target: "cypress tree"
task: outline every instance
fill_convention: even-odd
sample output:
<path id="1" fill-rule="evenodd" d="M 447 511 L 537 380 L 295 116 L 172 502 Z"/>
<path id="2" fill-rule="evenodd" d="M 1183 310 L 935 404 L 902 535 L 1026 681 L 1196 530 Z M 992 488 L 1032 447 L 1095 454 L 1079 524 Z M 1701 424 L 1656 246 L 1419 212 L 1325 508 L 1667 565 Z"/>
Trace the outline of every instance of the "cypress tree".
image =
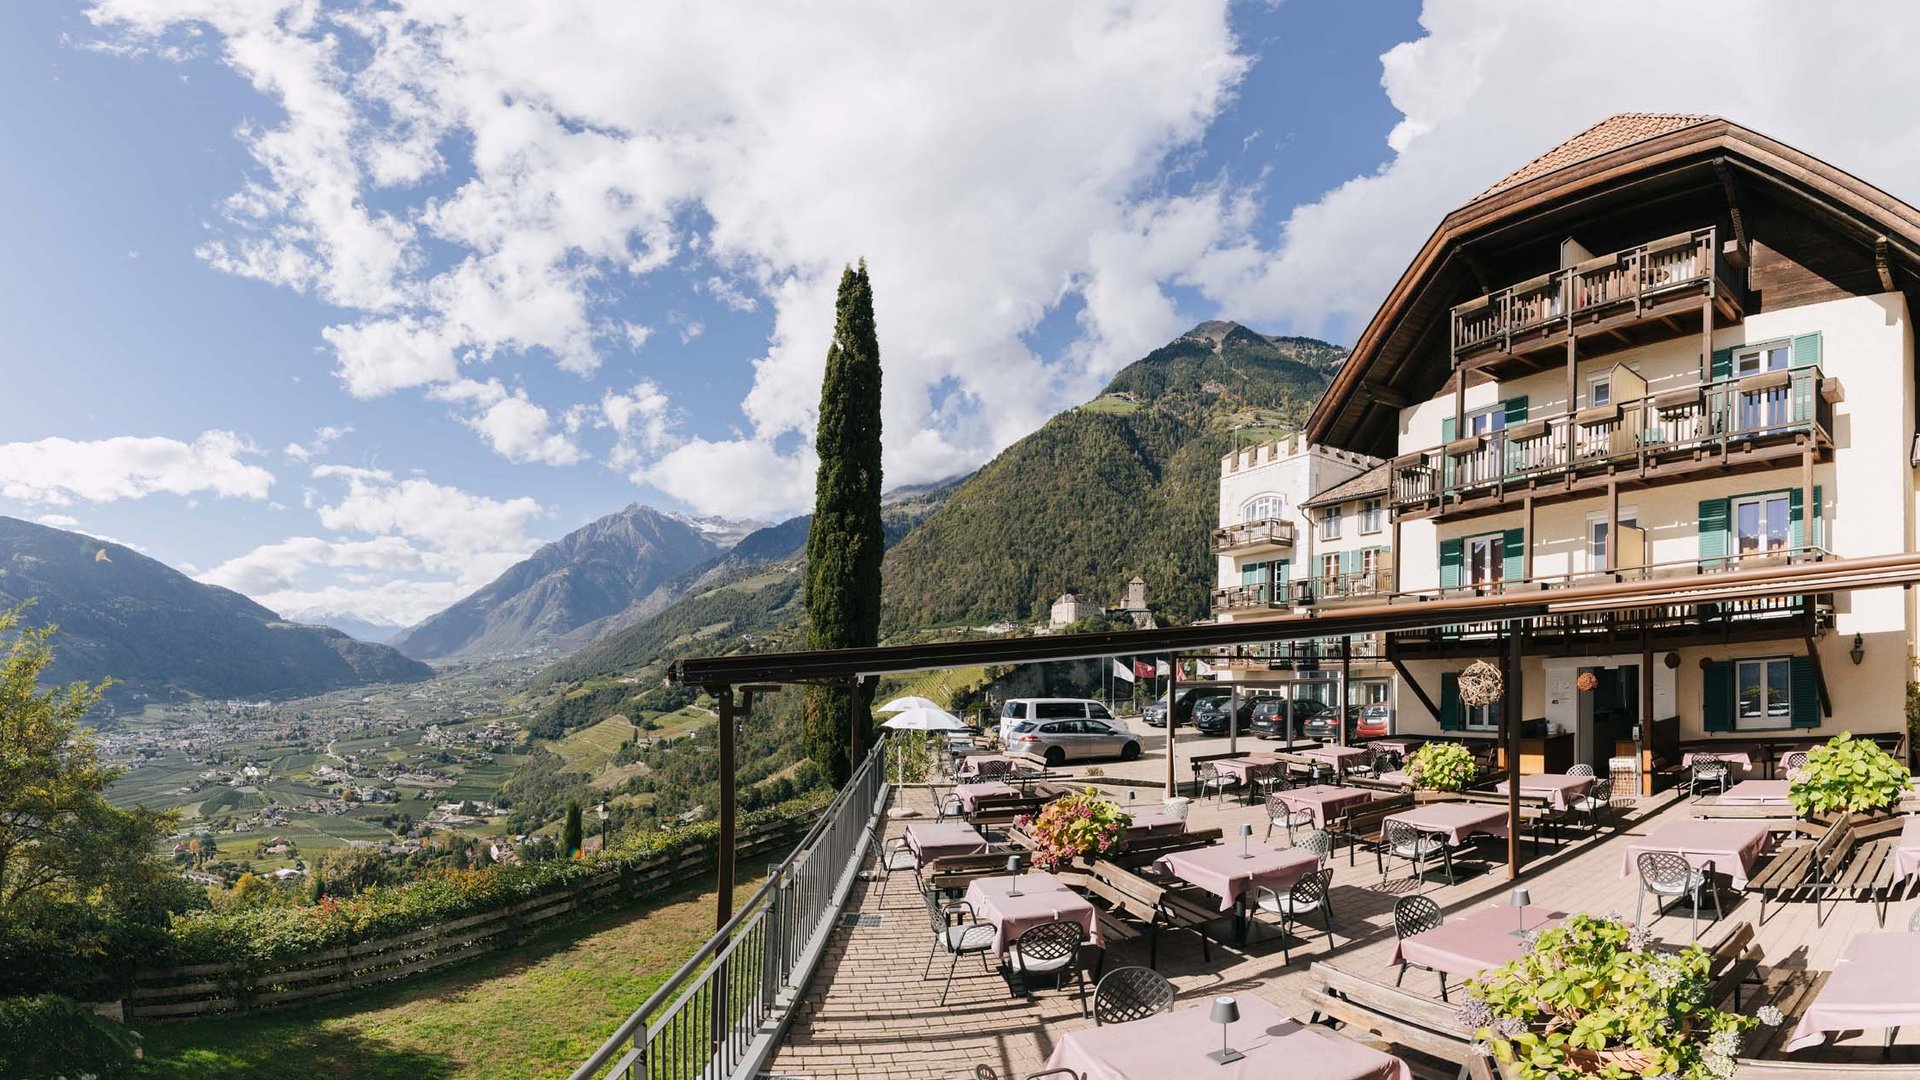
<path id="1" fill-rule="evenodd" d="M 561 846 L 564 856 L 570 859 L 579 857 L 582 851 L 583 841 L 582 808 L 577 800 L 570 800 L 567 805 L 567 809 Z"/>
<path id="2" fill-rule="evenodd" d="M 882 522 L 881 367 L 869 276 L 863 259 L 857 268 L 845 268 L 838 290 L 835 333 L 828 352 L 818 415 L 816 497 L 806 551 L 805 602 L 809 624 L 808 647 L 816 650 L 875 645 L 878 637 L 884 535 Z M 850 751 L 852 717 L 857 703 L 863 745 L 867 745 L 873 687 L 870 683 L 857 691 L 842 687 L 812 687 L 807 696 L 806 739 L 809 756 L 825 770 L 836 787 L 846 784 L 853 767 Z"/>

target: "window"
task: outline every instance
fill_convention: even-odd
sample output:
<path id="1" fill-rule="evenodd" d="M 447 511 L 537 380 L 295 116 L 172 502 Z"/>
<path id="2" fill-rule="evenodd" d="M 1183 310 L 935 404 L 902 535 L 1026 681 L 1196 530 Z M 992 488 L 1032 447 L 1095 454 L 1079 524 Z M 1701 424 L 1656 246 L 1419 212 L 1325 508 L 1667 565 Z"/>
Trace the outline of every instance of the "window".
<path id="1" fill-rule="evenodd" d="M 1332 582 L 1338 579 L 1341 575 L 1341 564 L 1342 556 L 1339 552 L 1321 555 L 1321 577 L 1327 581 Z"/>
<path id="2" fill-rule="evenodd" d="M 1365 577 L 1373 577 L 1380 569 L 1380 555 L 1382 548 L 1367 548 L 1360 551 L 1360 573 Z"/>
<path id="3" fill-rule="evenodd" d="M 1085 706 L 1077 702 L 1040 702 L 1035 705 L 1037 719 L 1045 720 L 1060 718 L 1077 718 L 1085 716 Z"/>
<path id="4" fill-rule="evenodd" d="M 1732 505 L 1733 530 L 1736 538 L 1735 554 L 1741 558 L 1781 552 L 1787 550 L 1790 533 L 1790 499 L 1787 493 L 1782 492 L 1735 500 Z"/>
<path id="5" fill-rule="evenodd" d="M 1599 407 L 1612 404 L 1610 380 L 1611 373 L 1593 376 L 1589 379 L 1588 394 L 1588 407 Z"/>
<path id="6" fill-rule="evenodd" d="M 1496 702 L 1488 705 L 1474 706 L 1462 704 L 1462 710 L 1467 730 L 1494 731 L 1499 729 L 1500 713 L 1500 703 Z"/>
<path id="7" fill-rule="evenodd" d="M 1788 342 L 1776 342 L 1739 351 L 1734 354 L 1733 373 L 1737 378 L 1766 372 L 1786 370 L 1790 364 L 1790 350 Z"/>
<path id="8" fill-rule="evenodd" d="M 1498 584 L 1503 578 L 1504 556 L 1504 537 L 1502 533 L 1494 533 L 1483 536 L 1470 538 L 1465 541 L 1465 584 L 1477 587 Z"/>
<path id="9" fill-rule="evenodd" d="M 1026 707 L 1024 702 L 1008 702 L 1003 705 L 1002 717 L 1014 719 L 1024 718 L 1026 714 Z"/>
<path id="10" fill-rule="evenodd" d="M 1285 508 L 1285 501 L 1283 496 L 1275 494 L 1262 494 L 1247 501 L 1241 508 L 1240 521 L 1246 523 L 1280 518 L 1284 516 Z"/>
<path id="11" fill-rule="evenodd" d="M 1321 538 L 1327 540 L 1340 539 L 1342 532 L 1342 515 L 1337 507 L 1328 511 L 1321 519 Z"/>
<path id="12" fill-rule="evenodd" d="M 1791 697 L 1791 661 L 1784 657 L 1738 660 L 1735 665 L 1735 725 L 1738 730 L 1789 728 L 1792 720 Z"/>
<path id="13" fill-rule="evenodd" d="M 1469 435 L 1487 435 L 1504 430 L 1506 418 L 1506 406 L 1504 402 L 1490 409 L 1478 412 L 1467 417 Z"/>
<path id="14" fill-rule="evenodd" d="M 1363 704 L 1384 704 L 1388 703 L 1390 685 L 1385 682 L 1370 681 L 1360 684 Z"/>
<path id="15" fill-rule="evenodd" d="M 1586 545 L 1589 571 L 1598 572 L 1606 570 L 1608 563 L 1609 526 L 1606 511 L 1596 511 L 1587 515 L 1587 528 Z M 1637 509 L 1622 506 L 1618 512 L 1620 525 L 1624 527 L 1637 526 Z"/>
<path id="16" fill-rule="evenodd" d="M 1089 715 L 1096 720 L 1109 721 L 1113 719 L 1112 715 L 1108 710 L 1105 705 L 1098 703 L 1092 703 L 1087 706 Z"/>
<path id="17" fill-rule="evenodd" d="M 1360 529 L 1363 534 L 1379 533 L 1384 528 L 1385 516 L 1383 499 L 1366 499 L 1362 504 L 1360 515 Z"/>

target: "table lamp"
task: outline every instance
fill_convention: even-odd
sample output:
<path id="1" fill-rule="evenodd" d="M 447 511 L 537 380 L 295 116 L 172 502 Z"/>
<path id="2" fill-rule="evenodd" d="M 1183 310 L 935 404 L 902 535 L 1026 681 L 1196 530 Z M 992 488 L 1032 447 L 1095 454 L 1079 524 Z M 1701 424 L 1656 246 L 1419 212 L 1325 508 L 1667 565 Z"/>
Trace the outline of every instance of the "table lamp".
<path id="1" fill-rule="evenodd" d="M 1019 890 L 1019 879 L 1022 863 L 1021 857 L 1017 854 L 1008 856 L 1007 869 L 1013 878 L 1013 884 L 1007 895 L 1011 897 L 1017 897 L 1023 895 Z"/>
<path id="2" fill-rule="evenodd" d="M 1240 826 L 1240 832 L 1243 842 L 1243 850 L 1241 858 L 1246 859 L 1252 858 L 1250 850 L 1250 839 L 1253 832 L 1253 828 L 1250 824 L 1244 823 Z"/>
<path id="3" fill-rule="evenodd" d="M 1527 888 L 1522 887 L 1513 889 L 1510 899 L 1510 903 L 1516 910 L 1516 929 L 1513 933 L 1517 936 L 1525 934 L 1524 919 L 1524 910 L 1531 903 L 1530 894 Z"/>
<path id="4" fill-rule="evenodd" d="M 1231 996 L 1222 996 L 1214 999 L 1209 1018 L 1222 1026 L 1222 1047 L 1219 1051 L 1209 1052 L 1207 1056 L 1217 1063 L 1223 1065 L 1244 1059 L 1244 1055 L 1228 1046 L 1228 1025 L 1237 1021 L 1240 1017 L 1236 998 Z"/>

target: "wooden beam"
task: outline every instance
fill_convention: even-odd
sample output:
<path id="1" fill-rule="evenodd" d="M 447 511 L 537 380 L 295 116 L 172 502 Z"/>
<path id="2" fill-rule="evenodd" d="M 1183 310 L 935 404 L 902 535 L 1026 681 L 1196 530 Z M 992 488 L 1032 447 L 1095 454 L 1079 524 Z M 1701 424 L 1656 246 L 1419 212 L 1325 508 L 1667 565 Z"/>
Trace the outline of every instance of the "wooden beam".
<path id="1" fill-rule="evenodd" d="M 736 827 L 736 734 L 738 719 L 736 714 L 734 691 L 731 686 L 722 686 L 717 693 L 717 728 L 719 791 L 716 889 L 716 928 L 724 927 L 732 917 L 737 836 Z M 742 716 L 751 712 L 751 692 L 744 694 Z"/>
<path id="2" fill-rule="evenodd" d="M 1824 674 L 1824 668 L 1813 637 L 1809 636 L 1805 640 L 1807 653 L 1815 680 L 1823 717 L 1831 719 L 1833 712 L 1829 686 Z"/>
<path id="3" fill-rule="evenodd" d="M 1745 228 L 1737 187 L 1724 158 L 1715 161 L 1715 168 L 1721 182 L 1734 232 L 1734 238 L 1743 259 L 1748 250 L 1748 239 Z"/>
<path id="4" fill-rule="evenodd" d="M 1883 235 L 1876 238 L 1874 246 L 1875 252 L 1875 264 L 1880 284 L 1883 292 L 1897 291 L 1893 279 L 1892 266 L 1889 249 L 1890 243 L 1889 238 Z"/>
<path id="5" fill-rule="evenodd" d="M 1400 659 L 1390 655 L 1389 661 L 1408 688 L 1436 722 L 1441 718 L 1439 708 Z"/>
<path id="6" fill-rule="evenodd" d="M 1404 408 L 1411 403 L 1410 397 L 1402 390 L 1376 380 L 1367 380 L 1361 384 L 1360 391 L 1361 396 L 1372 402 L 1396 409 Z"/>

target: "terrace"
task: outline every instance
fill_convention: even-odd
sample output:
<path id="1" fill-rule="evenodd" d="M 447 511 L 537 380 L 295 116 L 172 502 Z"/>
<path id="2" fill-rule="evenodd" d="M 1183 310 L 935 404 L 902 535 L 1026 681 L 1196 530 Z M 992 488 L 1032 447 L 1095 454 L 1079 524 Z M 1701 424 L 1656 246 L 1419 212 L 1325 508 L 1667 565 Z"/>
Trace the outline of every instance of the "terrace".
<path id="1" fill-rule="evenodd" d="M 1291 549 L 1294 543 L 1295 532 L 1294 523 L 1288 519 L 1268 518 L 1243 522 L 1213 529 L 1210 534 L 1211 552 L 1217 555 L 1239 555 Z"/>

